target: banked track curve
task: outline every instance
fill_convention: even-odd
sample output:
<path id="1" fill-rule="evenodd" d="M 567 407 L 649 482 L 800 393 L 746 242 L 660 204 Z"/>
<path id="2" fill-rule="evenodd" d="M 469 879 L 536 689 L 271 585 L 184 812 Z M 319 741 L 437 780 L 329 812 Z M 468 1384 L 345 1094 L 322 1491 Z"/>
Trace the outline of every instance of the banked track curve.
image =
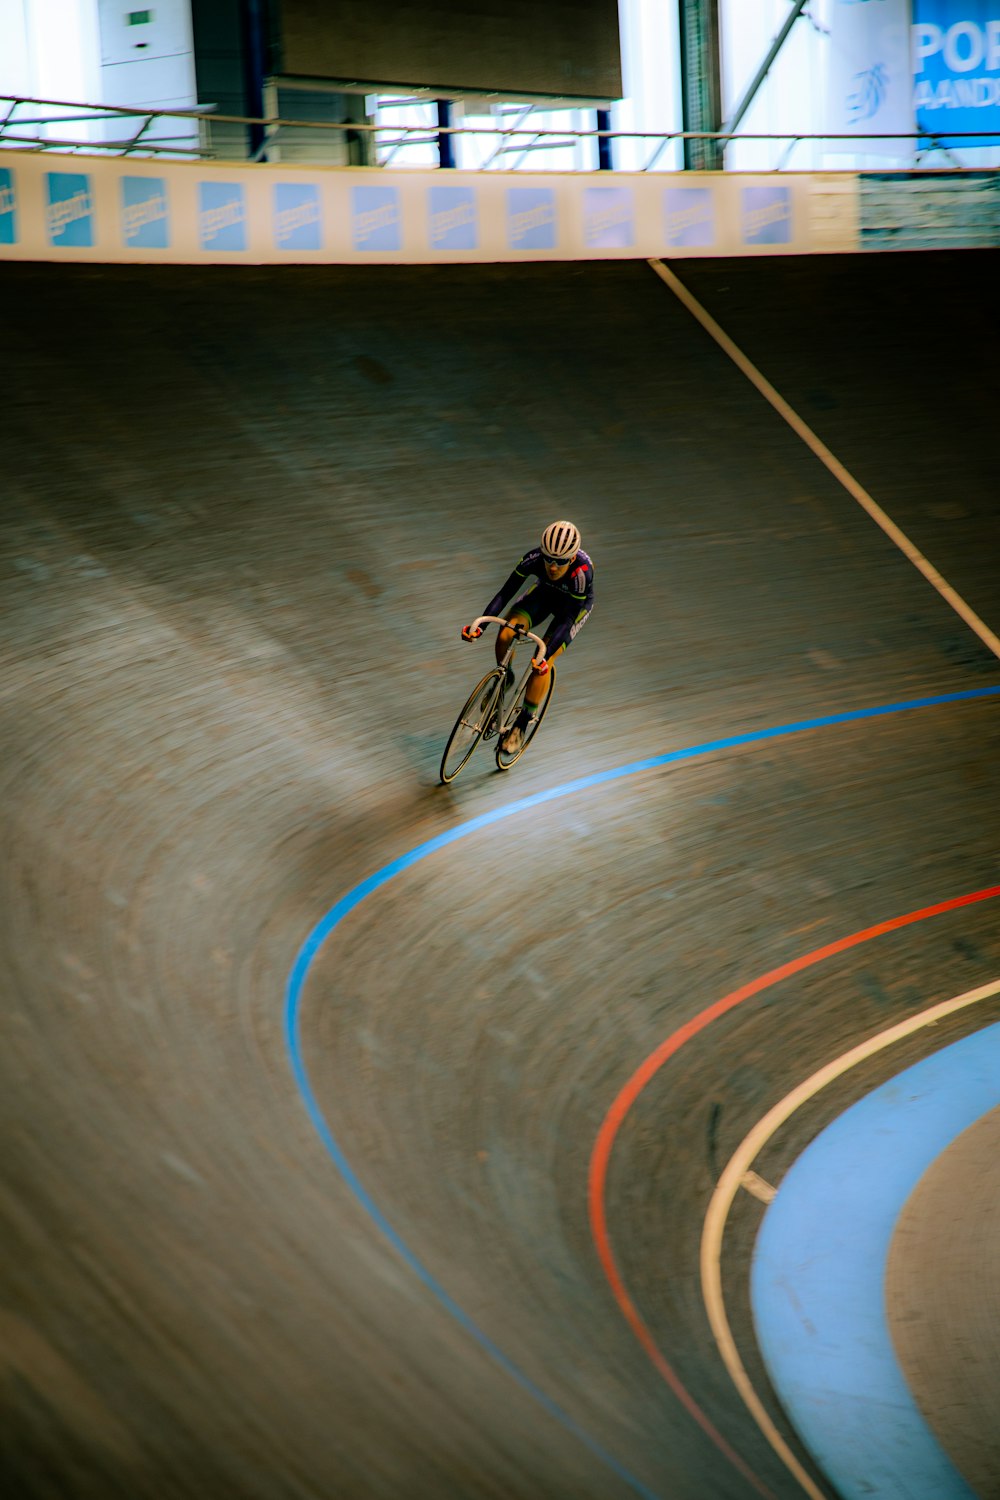
<path id="1" fill-rule="evenodd" d="M 469 1316 L 412 1251 L 353 1169 L 348 1151 L 334 1135 L 316 1097 L 303 1058 L 301 1027 L 303 994 L 315 958 L 341 923 L 367 898 L 422 860 L 486 827 L 543 805 L 611 782 L 737 747 L 754 745 L 855 722 L 1000 695 L 999 685 L 837 713 L 734 735 L 650 757 L 549 788 L 474 817 L 417 846 L 370 875 L 342 897 L 315 926 L 300 949 L 288 979 L 285 1002 L 285 1034 L 291 1068 L 308 1115 L 342 1179 L 386 1239 L 447 1312 L 528 1395 L 640 1495 L 655 1500 L 654 1493 L 596 1441 L 518 1366 Z M 603 1202 L 603 1184 L 615 1134 L 635 1098 L 669 1054 L 671 1042 L 681 1046 L 689 1034 L 783 975 L 779 971 L 726 997 L 649 1057 L 611 1107 L 595 1145 L 591 1175 L 591 1215 L 596 1247 L 610 1287 L 628 1324 L 677 1399 L 719 1451 L 759 1494 L 768 1498 L 772 1494 L 691 1396 L 655 1343 L 622 1283 L 610 1248 Z M 981 893 L 942 904 L 942 911 L 983 897 Z M 814 954 L 786 967 L 790 973 L 818 960 Z M 913 919 L 899 918 L 872 930 L 893 930 Z M 830 946 L 831 953 L 851 944 L 845 941 Z"/>

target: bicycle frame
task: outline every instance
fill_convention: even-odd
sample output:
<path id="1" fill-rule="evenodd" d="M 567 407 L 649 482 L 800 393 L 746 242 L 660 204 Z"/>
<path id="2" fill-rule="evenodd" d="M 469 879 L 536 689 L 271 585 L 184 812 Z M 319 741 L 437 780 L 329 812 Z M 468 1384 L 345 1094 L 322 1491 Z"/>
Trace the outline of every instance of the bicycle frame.
<path id="1" fill-rule="evenodd" d="M 499 666 L 505 671 L 518 645 L 522 640 L 531 639 L 536 645 L 537 649 L 531 663 L 541 663 L 545 658 L 546 647 L 545 642 L 540 636 L 520 625 L 510 626 L 508 620 L 503 617 L 482 616 L 477 618 L 470 628 L 481 628 L 487 623 L 495 623 L 502 628 L 511 628 L 514 635 Z M 504 719 L 497 727 L 497 732 L 503 734 L 510 728 L 513 721 L 514 708 L 521 690 L 529 678 L 533 664 L 529 664 L 519 680 L 515 682 L 514 689 L 510 697 L 510 706 Z M 490 712 L 491 716 L 495 711 L 503 691 L 504 679 L 500 679 Z M 484 738 L 491 737 L 487 733 Z"/>
<path id="2" fill-rule="evenodd" d="M 486 624 L 493 623 L 512 630 L 512 637 L 500 661 L 488 671 L 473 690 L 463 707 L 445 746 L 439 774 L 443 783 L 450 784 L 460 772 L 480 742 L 497 737 L 497 767 L 505 771 L 523 752 L 523 745 L 507 763 L 501 757 L 503 737 L 515 722 L 519 702 L 526 693 L 533 666 L 545 660 L 545 641 L 520 623 L 510 626 L 506 618 L 480 615 L 471 628 L 481 631 Z M 507 671 L 516 647 L 529 638 L 537 648 L 529 666 L 522 675 L 510 697 L 505 713 L 503 709 Z M 545 698 L 546 705 L 554 684 L 554 667 L 550 667 L 549 691 Z M 472 736 L 463 743 L 462 732 Z M 456 758 L 451 758 L 454 747 Z"/>

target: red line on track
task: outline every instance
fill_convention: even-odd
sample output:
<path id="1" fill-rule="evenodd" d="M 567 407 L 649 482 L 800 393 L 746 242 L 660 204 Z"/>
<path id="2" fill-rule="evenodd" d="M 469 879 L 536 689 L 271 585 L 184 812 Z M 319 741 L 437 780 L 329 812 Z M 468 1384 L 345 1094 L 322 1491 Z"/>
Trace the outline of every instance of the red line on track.
<path id="1" fill-rule="evenodd" d="M 595 1140 L 589 1167 L 588 1197 L 591 1232 L 606 1279 L 622 1313 L 645 1352 L 680 1403 L 732 1465 L 764 1496 L 772 1494 L 726 1441 L 692 1397 L 659 1348 L 626 1289 L 611 1249 L 604 1197 L 609 1162 L 615 1139 L 632 1105 L 660 1068 L 697 1034 L 738 1005 L 803 970 L 882 935 L 959 908 L 1000 896 L 1000 886 L 994 886 L 916 910 L 874 925 L 805 954 L 762 975 L 713 1003 L 669 1036 L 642 1063 L 616 1097 L 606 1115 Z"/>

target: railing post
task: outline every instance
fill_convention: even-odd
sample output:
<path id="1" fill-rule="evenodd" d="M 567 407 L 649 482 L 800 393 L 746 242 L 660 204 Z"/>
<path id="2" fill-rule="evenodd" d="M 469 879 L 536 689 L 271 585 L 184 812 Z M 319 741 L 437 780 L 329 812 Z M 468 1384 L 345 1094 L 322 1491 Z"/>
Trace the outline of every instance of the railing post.
<path id="1" fill-rule="evenodd" d="M 597 139 L 598 149 L 598 165 L 600 170 L 613 170 L 613 162 L 612 141 L 609 135 L 598 135 Z M 611 109 L 598 109 L 596 112 L 597 130 L 601 132 L 611 130 Z"/>
<path id="2" fill-rule="evenodd" d="M 439 167 L 444 168 L 455 168 L 454 137 L 447 131 L 452 123 L 452 105 L 450 100 L 440 99 L 436 101 L 437 108 Z"/>

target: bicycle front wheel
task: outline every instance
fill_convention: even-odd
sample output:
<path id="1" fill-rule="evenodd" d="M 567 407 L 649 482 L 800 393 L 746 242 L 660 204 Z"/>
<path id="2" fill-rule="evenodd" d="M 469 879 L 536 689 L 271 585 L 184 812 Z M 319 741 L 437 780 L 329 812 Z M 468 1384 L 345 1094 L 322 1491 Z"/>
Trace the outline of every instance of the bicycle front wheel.
<path id="1" fill-rule="evenodd" d="M 504 771 L 508 769 L 521 757 L 536 733 L 547 710 L 553 694 L 555 683 L 556 669 L 554 663 L 549 669 L 547 688 L 536 715 L 525 728 L 520 748 L 511 755 L 504 750 L 505 733 L 501 733 L 498 737 L 496 752 L 496 762 L 498 769 Z M 513 724 L 524 701 L 524 689 L 523 685 L 509 713 L 505 717 L 505 729 Z"/>
<path id="2" fill-rule="evenodd" d="M 457 719 L 446 746 L 440 768 L 440 779 L 445 785 L 453 781 L 468 761 L 486 730 L 495 711 L 504 674 L 501 669 L 496 668 L 486 674 L 470 695 Z"/>

